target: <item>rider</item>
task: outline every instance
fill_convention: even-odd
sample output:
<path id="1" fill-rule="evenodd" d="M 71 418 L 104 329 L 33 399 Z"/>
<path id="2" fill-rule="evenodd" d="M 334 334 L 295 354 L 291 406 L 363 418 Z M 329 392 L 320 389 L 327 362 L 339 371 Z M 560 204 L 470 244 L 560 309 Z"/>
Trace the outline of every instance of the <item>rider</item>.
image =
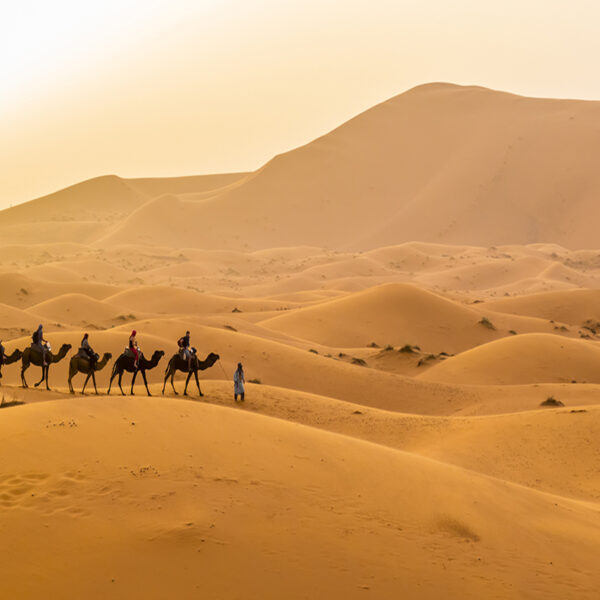
<path id="1" fill-rule="evenodd" d="M 129 341 L 129 348 L 132 353 L 134 357 L 134 366 L 137 370 L 139 361 L 139 349 L 138 344 L 136 338 L 136 334 L 137 334 L 136 330 L 133 330 L 130 336 Z"/>
<path id="2" fill-rule="evenodd" d="M 177 343 L 180 348 L 180 355 L 183 360 L 187 359 L 188 367 L 188 372 L 191 368 L 192 354 L 190 350 L 190 331 L 186 331 L 186 334 L 179 339 Z"/>
<path id="3" fill-rule="evenodd" d="M 33 333 L 32 338 L 33 342 L 32 346 L 36 346 L 42 355 L 42 361 L 44 367 L 48 365 L 47 361 L 48 343 L 43 336 L 43 328 L 42 324 L 39 324 L 37 330 Z"/>
<path id="4" fill-rule="evenodd" d="M 4 364 L 4 362 L 6 358 L 5 353 L 5 349 L 3 345 L 2 344 L 2 340 L 0 340 L 0 365 Z"/>
<path id="5" fill-rule="evenodd" d="M 91 347 L 89 343 L 89 337 L 88 333 L 85 333 L 83 338 L 81 342 L 80 354 L 83 356 L 87 356 L 89 360 L 90 364 L 90 368 L 93 370 L 95 366 L 96 360 L 97 358 L 95 353 Z"/>

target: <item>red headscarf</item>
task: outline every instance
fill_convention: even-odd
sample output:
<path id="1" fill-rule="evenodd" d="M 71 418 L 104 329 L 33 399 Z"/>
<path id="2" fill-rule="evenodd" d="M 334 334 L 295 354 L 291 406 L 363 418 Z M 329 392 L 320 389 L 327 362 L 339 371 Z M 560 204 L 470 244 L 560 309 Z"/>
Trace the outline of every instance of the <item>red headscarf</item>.
<path id="1" fill-rule="evenodd" d="M 135 336 L 137 332 L 135 331 L 137 330 L 133 330 L 131 334 L 131 337 Z"/>

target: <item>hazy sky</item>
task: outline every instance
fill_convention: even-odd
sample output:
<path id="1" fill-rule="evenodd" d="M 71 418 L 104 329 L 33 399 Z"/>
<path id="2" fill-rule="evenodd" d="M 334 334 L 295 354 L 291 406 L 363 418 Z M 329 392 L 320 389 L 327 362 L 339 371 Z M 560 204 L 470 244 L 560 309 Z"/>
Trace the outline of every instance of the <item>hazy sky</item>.
<path id="1" fill-rule="evenodd" d="M 110 173 L 126 176 L 158 176 L 208 173 L 255 169 L 276 154 L 308 142 L 369 107 L 418 84 L 433 81 L 478 84 L 528 95 L 600 99 L 597 59 L 600 55 L 600 3 L 596 0 L 288 0 L 102 0 L 21 0 L 0 3 L 0 208 L 29 199 L 94 176 Z"/>

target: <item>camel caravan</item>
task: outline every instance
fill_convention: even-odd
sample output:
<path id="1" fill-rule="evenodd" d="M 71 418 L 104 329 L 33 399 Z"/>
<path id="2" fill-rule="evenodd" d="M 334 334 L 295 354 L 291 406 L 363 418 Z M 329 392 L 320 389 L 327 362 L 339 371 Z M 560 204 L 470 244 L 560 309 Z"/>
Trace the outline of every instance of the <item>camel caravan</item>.
<path id="1" fill-rule="evenodd" d="M 44 382 L 49 392 L 49 374 L 50 366 L 63 360 L 72 348 L 71 344 L 63 344 L 57 353 L 53 352 L 50 343 L 44 339 L 43 326 L 40 324 L 32 336 L 32 344 L 23 351 L 16 349 L 10 355 L 6 355 L 4 347 L 0 339 L 0 380 L 3 366 L 21 361 L 21 380 L 23 388 L 29 388 L 24 374 L 32 364 L 42 369 L 41 379 L 33 385 L 38 388 Z M 134 396 L 134 386 L 138 373 L 141 374 L 148 396 L 152 395 L 148 386 L 146 371 L 156 368 L 165 353 L 163 350 L 155 350 L 150 358 L 146 358 L 139 348 L 137 340 L 137 333 L 134 329 L 130 335 L 128 345 L 120 356 L 114 362 L 106 395 L 110 394 L 114 379 L 118 376 L 118 385 L 122 395 L 126 395 L 121 384 L 124 372 L 132 373 L 130 394 Z M 220 359 L 219 355 L 211 352 L 203 361 L 198 357 L 196 349 L 190 346 L 190 331 L 178 340 L 179 351 L 169 360 L 165 373 L 162 392 L 164 394 L 168 379 L 174 392 L 178 394 L 174 385 L 174 376 L 178 370 L 187 374 L 183 395 L 187 395 L 188 385 L 193 374 L 200 396 L 204 396 L 200 387 L 198 372 L 210 368 Z M 112 353 L 104 353 L 102 359 L 90 346 L 88 333 L 85 333 L 77 353 L 72 356 L 69 363 L 68 386 L 71 394 L 75 393 L 72 380 L 79 373 L 85 374 L 85 379 L 81 393 L 84 394 L 90 378 L 93 384 L 95 393 L 99 395 L 96 379 L 96 373 L 104 369 L 112 359 Z"/>

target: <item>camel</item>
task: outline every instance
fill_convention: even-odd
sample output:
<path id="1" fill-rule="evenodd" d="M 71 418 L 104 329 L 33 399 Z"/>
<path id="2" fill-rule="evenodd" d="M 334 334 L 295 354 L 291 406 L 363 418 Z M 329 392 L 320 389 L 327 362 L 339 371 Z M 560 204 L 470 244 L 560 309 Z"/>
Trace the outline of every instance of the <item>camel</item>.
<path id="1" fill-rule="evenodd" d="M 81 393 L 84 394 L 86 386 L 91 376 L 93 382 L 96 395 L 98 395 L 98 391 L 96 385 L 95 372 L 102 370 L 112 358 L 112 353 L 105 353 L 101 360 L 95 362 L 93 370 L 90 368 L 91 364 L 89 358 L 83 356 L 78 353 L 70 359 L 68 383 L 71 395 L 75 393 L 72 384 L 72 379 L 76 374 L 80 372 L 87 375 Z"/>
<path id="2" fill-rule="evenodd" d="M 211 352 L 202 362 L 195 353 L 191 360 L 191 368 L 188 370 L 188 360 L 181 357 L 179 353 L 174 355 L 169 361 L 166 371 L 162 393 L 164 394 L 167 380 L 170 376 L 170 382 L 175 394 L 178 394 L 174 386 L 173 379 L 176 371 L 188 372 L 183 395 L 187 397 L 187 388 L 192 375 L 194 374 L 200 397 L 203 396 L 199 383 L 198 372 L 211 367 L 220 359 L 219 355 Z"/>
<path id="3" fill-rule="evenodd" d="M 118 373 L 118 384 L 122 394 L 125 395 L 121 385 L 123 375 L 124 371 L 132 372 L 133 376 L 131 386 L 131 395 L 135 395 L 133 389 L 137 373 L 141 372 L 147 392 L 148 396 L 151 396 L 148 386 L 145 371 L 156 367 L 161 358 L 165 355 L 163 350 L 155 350 L 151 359 L 147 360 L 141 352 L 139 357 L 138 368 L 134 366 L 134 358 L 124 353 L 120 355 L 114 364 L 107 393 L 110 394 L 112 383 Z"/>
<path id="4" fill-rule="evenodd" d="M 46 389 L 50 391 L 48 379 L 49 368 L 52 363 L 57 363 L 63 359 L 71 348 L 71 344 L 63 344 L 57 354 L 53 354 L 50 350 L 46 354 L 47 365 L 43 365 L 42 353 L 38 346 L 33 345 L 23 351 L 22 356 L 22 361 L 21 378 L 23 387 L 29 387 L 25 379 L 25 372 L 31 364 L 42 367 L 42 377 L 40 381 L 34 384 L 37 388 L 45 379 L 46 383 Z"/>
<path id="5" fill-rule="evenodd" d="M 2 347 L 2 351 L 0 351 L 0 380 L 2 377 L 2 372 L 1 370 L 3 365 L 8 365 L 16 362 L 21 359 L 23 353 L 19 349 L 15 349 L 11 355 L 7 355 L 5 359 L 4 355 L 4 351 Z"/>

